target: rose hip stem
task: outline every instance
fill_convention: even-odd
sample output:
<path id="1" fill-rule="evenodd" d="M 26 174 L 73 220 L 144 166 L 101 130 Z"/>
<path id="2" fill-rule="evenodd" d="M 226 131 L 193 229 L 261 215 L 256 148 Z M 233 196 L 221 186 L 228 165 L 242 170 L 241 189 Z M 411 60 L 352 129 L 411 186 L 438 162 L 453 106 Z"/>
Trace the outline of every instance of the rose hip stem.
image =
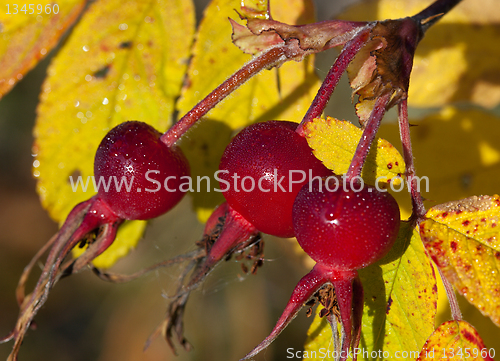
<path id="1" fill-rule="evenodd" d="M 398 104 L 398 119 L 400 132 L 400 136 L 403 149 L 403 156 L 406 167 L 405 174 L 409 185 L 412 202 L 413 216 L 418 222 L 424 218 L 426 212 L 420 192 L 418 188 L 418 180 L 415 175 L 415 169 L 413 157 L 409 123 L 408 118 L 407 100 L 405 99 Z"/>
<path id="2" fill-rule="evenodd" d="M 160 138 L 167 146 L 171 146 L 198 120 L 222 100 L 245 82 L 265 68 L 269 68 L 286 59 L 286 46 L 282 45 L 277 47 L 272 48 L 259 56 L 253 59 L 226 80 L 202 100 L 187 113 Z"/>
<path id="3" fill-rule="evenodd" d="M 437 0 L 430 5 L 419 13 L 411 17 L 420 23 L 420 27 L 423 33 L 424 32 L 440 19 L 454 7 L 463 0 Z"/>
<path id="4" fill-rule="evenodd" d="M 329 101 L 343 73 L 358 52 L 365 44 L 368 38 L 371 29 L 376 23 L 371 23 L 360 31 L 355 37 L 348 42 L 346 44 L 330 69 L 317 94 L 301 122 L 296 130 L 300 135 L 304 136 L 303 126 L 314 119 L 320 117 Z"/>
<path id="5" fill-rule="evenodd" d="M 373 109 L 363 131 L 361 139 L 358 144 L 353 158 L 346 174 L 345 180 L 349 182 L 356 177 L 360 177 L 363 165 L 365 161 L 370 148 L 374 140 L 382 119 L 385 113 L 387 105 L 392 94 L 389 92 L 377 98 Z"/>

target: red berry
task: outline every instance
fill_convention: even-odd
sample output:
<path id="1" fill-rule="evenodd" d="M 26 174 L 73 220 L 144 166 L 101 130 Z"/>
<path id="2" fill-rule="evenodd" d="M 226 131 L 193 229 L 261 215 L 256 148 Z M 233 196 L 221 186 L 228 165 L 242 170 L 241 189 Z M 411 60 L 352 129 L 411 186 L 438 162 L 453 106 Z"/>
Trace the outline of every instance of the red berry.
<path id="1" fill-rule="evenodd" d="M 391 248 L 397 237 L 400 221 L 400 214 L 398 205 L 394 198 L 388 193 L 379 191 L 373 187 L 354 183 L 352 189 L 349 183 L 345 183 L 337 177 L 338 183 L 331 178 L 329 184 L 330 191 L 325 187 L 327 182 L 313 182 L 310 190 L 308 185 L 304 186 L 299 193 L 293 206 L 294 228 L 297 239 L 300 245 L 311 258 L 320 264 L 326 265 L 337 270 L 355 270 L 363 268 L 381 259 Z"/>
<path id="2" fill-rule="evenodd" d="M 227 172 L 219 174 L 219 178 L 227 183 L 221 183 L 221 189 L 225 190 L 224 195 L 229 205 L 262 232 L 281 237 L 293 237 L 292 210 L 293 203 L 297 194 L 303 185 L 308 182 L 310 176 L 327 176 L 332 174 L 313 154 L 305 138 L 298 134 L 295 130 L 298 124 L 285 121 L 268 121 L 251 125 L 241 131 L 226 148 L 220 163 L 219 169 Z M 250 189 L 254 184 L 253 191 L 246 191 L 241 188 Z M 234 176 L 239 176 L 235 184 Z M 290 180 L 297 183 L 289 184 Z"/>
<path id="3" fill-rule="evenodd" d="M 189 175 L 189 165 L 181 150 L 175 147 L 169 147 L 160 141 L 161 134 L 148 124 L 136 121 L 130 121 L 121 124 L 111 130 L 102 141 L 97 150 L 94 165 L 94 174 L 97 182 L 102 181 L 97 195 L 105 201 L 112 211 L 121 218 L 130 220 L 137 219 L 149 219 L 159 216 L 172 208 L 181 200 L 185 193 L 178 188 L 183 182 L 181 177 Z M 168 179 L 165 188 L 165 181 L 167 177 L 173 177 Z M 103 188 L 103 183 L 109 186 Z"/>
<path id="4" fill-rule="evenodd" d="M 306 303 L 315 295 L 322 297 L 318 292 L 326 284 L 333 286 L 342 326 L 342 343 L 339 351 L 341 361 L 346 360 L 350 349 L 355 349 L 359 346 L 364 299 L 363 289 L 357 270 L 372 264 L 386 255 L 396 240 L 399 229 L 400 219 L 399 207 L 391 195 L 361 183 L 351 182 L 344 184 L 342 178 L 330 177 L 325 180 L 317 181 L 304 185 L 297 196 L 293 208 L 293 219 L 296 238 L 303 249 L 317 263 L 311 271 L 301 279 L 295 288 L 282 315 L 269 335 L 242 360 L 250 359 L 272 343 Z M 326 317 L 331 326 L 334 337 L 338 336 L 336 326 L 338 319 L 327 307 Z M 328 295 L 326 301 L 331 302 Z"/>

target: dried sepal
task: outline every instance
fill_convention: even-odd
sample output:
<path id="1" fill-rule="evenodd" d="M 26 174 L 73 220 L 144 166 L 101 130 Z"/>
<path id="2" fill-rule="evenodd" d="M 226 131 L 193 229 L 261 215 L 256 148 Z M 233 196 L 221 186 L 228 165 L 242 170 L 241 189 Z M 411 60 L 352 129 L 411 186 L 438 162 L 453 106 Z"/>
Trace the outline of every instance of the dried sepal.
<path id="1" fill-rule="evenodd" d="M 305 56 L 310 54 L 320 52 L 344 44 L 354 37 L 360 29 L 371 25 L 370 23 L 333 20 L 311 24 L 301 25 L 290 25 L 270 19 L 247 19 L 247 27 L 244 26 L 231 19 L 229 19 L 233 28 L 233 43 L 246 53 L 257 55 L 273 47 L 281 45 L 289 48 L 287 59 L 292 59 L 296 61 L 302 61 Z"/>
<path id="2" fill-rule="evenodd" d="M 420 24 L 411 18 L 405 18 L 397 20 L 389 20 L 378 22 L 371 30 L 369 39 L 366 45 L 357 55 L 348 68 L 349 79 L 353 90 L 353 95 L 359 95 L 359 100 L 356 106 L 358 116 L 362 124 L 366 122 L 373 108 L 376 99 L 386 94 L 390 94 L 390 100 L 386 107 L 388 109 L 407 97 L 409 85 L 409 79 L 413 64 L 413 59 L 416 47 L 422 36 Z"/>

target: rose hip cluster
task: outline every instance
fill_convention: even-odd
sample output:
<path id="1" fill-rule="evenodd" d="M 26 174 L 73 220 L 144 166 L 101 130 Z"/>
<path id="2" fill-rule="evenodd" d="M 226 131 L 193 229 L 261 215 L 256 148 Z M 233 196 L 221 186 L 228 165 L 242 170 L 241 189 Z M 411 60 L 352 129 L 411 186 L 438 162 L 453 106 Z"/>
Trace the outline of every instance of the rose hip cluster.
<path id="1" fill-rule="evenodd" d="M 393 197 L 370 186 L 359 187 L 353 180 L 359 179 L 367 154 L 386 109 L 398 104 L 402 136 L 408 128 L 406 108 L 407 80 L 415 47 L 426 29 L 448 10 L 431 6 L 413 17 L 391 22 L 389 27 L 380 22 L 366 23 L 334 21 L 293 27 L 273 20 L 248 19 L 248 31 L 233 24 L 236 45 L 247 51 L 244 40 L 250 36 L 237 37 L 244 31 L 250 32 L 251 44 L 259 44 L 260 53 L 198 104 L 163 135 L 145 123 L 132 121 L 121 124 L 110 130 L 97 149 L 94 165 L 94 176 L 134 180 L 132 190 L 125 192 L 111 188 L 106 192 L 100 191 L 92 198 L 75 206 L 58 233 L 42 249 L 25 269 L 17 291 L 20 313 L 15 329 L 2 341 L 16 340 L 9 360 L 15 360 L 24 336 L 38 311 L 46 301 L 50 290 L 61 277 L 81 270 L 113 243 L 118 228 L 124 220 L 152 219 L 172 209 L 185 196 L 178 185 L 171 184 L 171 191 L 161 188 L 156 192 L 146 192 L 146 173 L 156 169 L 154 180 L 163 185 L 168 176 L 177 181 L 189 174 L 189 164 L 176 143 L 191 126 L 236 88 L 261 70 L 279 65 L 288 60 L 300 61 L 307 55 L 340 45 L 345 45 L 300 124 L 286 121 L 269 121 L 251 125 L 240 131 L 228 145 L 220 161 L 221 179 L 229 182 L 232 176 L 249 177 L 262 183 L 251 192 L 238 192 L 229 186 L 223 193 L 226 201 L 216 209 L 205 227 L 205 236 L 192 266 L 193 270 L 185 285 L 184 278 L 160 328 L 170 344 L 173 332 L 185 348 L 190 348 L 183 335 L 183 315 L 189 294 L 221 260 L 249 249 L 257 259 L 262 251 L 260 232 L 280 237 L 295 237 L 302 248 L 316 263 L 313 269 L 298 282 L 282 315 L 268 337 L 243 359 L 251 358 L 269 345 L 309 300 L 318 298 L 326 309 L 324 313 L 332 327 L 336 350 L 346 351 L 359 345 L 363 307 L 363 289 L 357 271 L 378 261 L 388 253 L 397 238 L 400 222 L 399 208 Z M 364 52 L 378 59 L 358 59 L 354 71 L 366 75 L 366 79 L 357 78 L 359 95 L 374 102 L 368 116 L 362 117 L 363 135 L 344 179 L 348 186 L 331 188 L 327 182 L 340 180 L 314 156 L 304 135 L 304 125 L 321 115 L 341 75 L 363 47 L 376 50 Z M 393 80 L 390 72 L 378 70 L 393 47 L 377 42 L 382 37 L 391 42 L 395 37 L 402 51 L 394 56 L 404 79 Z M 32 293 L 24 296 L 24 283 L 35 263 L 49 247 L 49 253 L 40 277 Z M 79 258 L 62 263 L 73 247 L 83 243 L 89 246 Z M 300 171 L 310 175 L 301 182 L 290 182 L 291 171 Z M 413 167 L 410 144 L 404 153 L 408 172 Z M 421 201 L 418 193 L 412 193 L 414 209 L 418 210 Z M 294 185 L 285 190 L 275 187 L 276 181 Z M 318 295 L 327 286 L 332 290 L 327 298 Z M 261 44 L 260 29 L 267 29 Z M 258 259 L 255 266 L 261 265 L 262 260 Z"/>

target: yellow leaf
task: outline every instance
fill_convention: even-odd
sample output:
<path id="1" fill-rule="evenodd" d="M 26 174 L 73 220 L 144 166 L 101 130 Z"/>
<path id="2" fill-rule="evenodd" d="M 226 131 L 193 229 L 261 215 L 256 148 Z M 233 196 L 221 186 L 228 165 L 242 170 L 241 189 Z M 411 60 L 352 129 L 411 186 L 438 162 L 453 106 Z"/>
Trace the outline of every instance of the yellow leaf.
<path id="1" fill-rule="evenodd" d="M 105 0 L 93 3 L 76 27 L 65 45 L 49 67 L 48 76 L 43 86 L 35 130 L 35 144 L 32 152 L 36 154 L 34 174 L 38 181 L 37 188 L 43 205 L 55 220 L 62 221 L 74 205 L 93 196 L 96 191 L 90 178 L 93 173 L 93 158 L 98 145 L 106 132 L 118 124 L 128 120 L 141 120 L 164 132 L 171 120 L 175 100 L 179 95 L 189 53 L 190 40 L 194 32 L 194 10 L 191 2 L 182 0 L 166 1 L 131 1 Z M 130 237 L 136 243 L 138 239 L 138 229 L 144 226 L 136 225 Z M 87 187 L 86 192 L 77 183 L 79 175 Z"/>
<path id="2" fill-rule="evenodd" d="M 313 56 L 300 63 L 287 62 L 278 69 L 266 70 L 254 77 L 208 113 L 205 119 L 210 119 L 212 126 L 196 126 L 182 139 L 180 144 L 190 163 L 193 178 L 200 176 L 209 176 L 212 184 L 217 184 L 213 176 L 218 167 L 219 161 L 223 151 L 230 140 L 233 131 L 258 121 L 277 120 L 301 121 L 319 87 L 319 82 L 315 74 Z M 193 50 L 194 55 L 188 71 L 188 80 L 178 104 L 180 114 L 184 114 L 227 78 L 251 59 L 250 55 L 244 53 L 231 43 L 232 29 L 228 17 L 235 18 L 235 10 L 240 10 L 241 0 L 213 0 L 206 9 Z M 274 19 L 292 24 L 312 22 L 314 20 L 313 7 L 310 0 L 278 0 L 272 3 L 272 15 Z M 202 191 L 193 194 L 194 204 L 202 221 L 206 220 L 206 216 L 223 199 L 220 193 Z"/>
<path id="3" fill-rule="evenodd" d="M 3 3 L 0 13 L 0 34 L 2 41 L 0 41 L 0 98 L 8 92 L 30 70 L 56 46 L 61 36 L 73 23 L 79 17 L 87 2 L 86 0 L 64 0 L 56 2 L 45 0 L 41 0 L 31 4 L 21 2 Z"/>
<path id="4" fill-rule="evenodd" d="M 241 2 L 240 13 L 242 17 L 249 18 L 258 18 L 265 19 L 269 18 L 268 13 L 269 15 L 269 10 L 268 6 L 269 2 L 268 0 L 242 0 Z"/>
<path id="5" fill-rule="evenodd" d="M 435 107 L 458 101 L 471 101 L 486 107 L 493 107 L 500 103 L 500 64 L 497 60 L 500 56 L 500 47 L 491 45 L 497 43 L 500 33 L 500 9 L 496 0 L 463 1 L 430 28 L 417 48 L 410 83 L 408 101 L 410 106 Z M 432 3 L 432 0 L 377 0 L 379 1 L 362 2 L 346 11 L 340 18 L 351 20 L 374 20 L 395 19 L 416 14 Z"/>
<path id="6" fill-rule="evenodd" d="M 405 359 L 413 359 L 417 357 L 428 336 L 433 332 L 437 298 L 437 286 L 433 268 L 430 261 L 425 252 L 417 230 L 412 228 L 409 223 L 403 222 L 395 245 L 389 254 L 382 260 L 376 264 L 359 271 L 363 286 L 365 303 L 364 307 L 360 348 L 362 353 L 358 354 L 358 360 L 372 360 L 374 354 L 380 355 L 379 360 L 400 358 Z M 305 347 L 306 351 L 333 350 L 331 346 L 332 338 L 329 324 L 317 316 L 309 330 Z M 408 351 L 407 358 L 396 352 Z"/>
<path id="7" fill-rule="evenodd" d="M 420 224 L 420 232 L 426 248 L 429 254 L 448 280 L 454 285 L 456 289 L 483 313 L 491 318 L 500 327 L 500 196 L 490 196 L 473 197 L 457 201 L 450 202 L 431 208 L 426 215 L 427 219 Z"/>
<path id="8" fill-rule="evenodd" d="M 448 106 L 439 113 L 427 117 L 421 120 L 410 119 L 410 123 L 418 126 L 411 127 L 413 154 L 415 158 L 416 174 L 420 179 L 421 194 L 428 200 L 426 204 L 430 206 L 456 199 L 466 198 L 478 194 L 494 194 L 499 192 L 500 186 L 500 133 L 500 118 L 487 112 L 476 110 L 459 110 Z M 386 139 L 400 149 L 399 129 L 397 124 L 383 123 L 377 135 Z M 407 192 L 393 193 L 402 208 L 402 214 L 408 214 L 411 208 Z"/>
<path id="9" fill-rule="evenodd" d="M 485 360 L 492 361 L 495 354 L 495 350 L 486 348 L 478 332 L 467 321 L 448 321 L 439 326 L 426 342 L 420 353 L 418 361 L 433 360 Z"/>
<path id="10" fill-rule="evenodd" d="M 343 121 L 329 117 L 326 119 L 318 118 L 311 122 L 305 125 L 304 129 L 308 143 L 316 157 L 322 161 L 326 167 L 330 169 L 335 173 L 340 175 L 346 173 L 348 169 L 363 131 L 348 121 Z M 399 153 L 390 143 L 383 139 L 377 137 L 376 141 L 377 147 L 372 147 L 367 157 L 362 173 L 363 179 L 368 183 L 373 185 L 381 183 L 387 183 L 391 182 L 395 185 L 399 185 L 405 172 L 405 165 L 404 161 Z"/>

